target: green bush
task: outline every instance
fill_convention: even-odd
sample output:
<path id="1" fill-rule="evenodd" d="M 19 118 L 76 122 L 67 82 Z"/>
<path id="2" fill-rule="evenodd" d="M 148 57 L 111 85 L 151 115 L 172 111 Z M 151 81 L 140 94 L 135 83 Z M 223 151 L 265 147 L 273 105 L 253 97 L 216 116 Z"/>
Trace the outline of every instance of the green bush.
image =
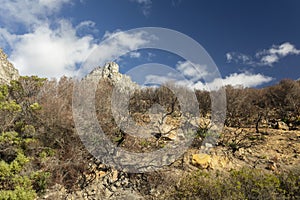
<path id="1" fill-rule="evenodd" d="M 0 161 L 0 199 L 10 199 L 8 200 L 17 199 L 33 199 L 36 197 L 36 193 L 32 188 L 32 186 L 31 181 L 29 177 L 25 175 L 21 175 L 21 173 L 24 169 L 26 164 L 29 162 L 29 158 L 24 155 L 21 151 L 19 151 L 16 157 L 12 162 L 8 163 L 3 160 Z"/>
<path id="2" fill-rule="evenodd" d="M 37 192 L 40 193 L 44 192 L 48 184 L 50 173 L 42 171 L 34 172 L 26 166 L 32 165 L 33 158 L 31 158 L 25 155 L 24 148 L 27 144 L 32 144 L 29 142 L 35 139 L 21 137 L 17 132 L 5 132 L 0 135 L 0 153 L 1 157 L 0 164 L 0 199 L 10 199 L 8 200 L 17 199 L 33 199 L 37 196 Z M 52 150 L 50 149 L 46 149 L 42 152 L 45 152 L 47 156 L 53 155 Z"/>
<path id="3" fill-rule="evenodd" d="M 273 174 L 264 172 L 264 171 L 257 169 L 252 169 L 244 168 L 240 170 L 235 170 L 231 171 L 230 176 L 230 182 L 238 186 L 239 192 L 243 194 L 246 200 L 247 199 L 275 199 L 280 195 L 278 194 L 282 194 L 282 190 L 280 188 L 280 181 L 278 177 Z"/>
<path id="4" fill-rule="evenodd" d="M 38 171 L 40 172 L 36 172 L 32 174 L 31 173 L 31 178 L 33 181 L 33 189 L 34 187 L 36 191 L 40 193 L 44 193 L 49 183 L 51 174 L 48 172 Z"/>
<path id="5" fill-rule="evenodd" d="M 281 174 L 279 178 L 280 178 L 280 188 L 282 188 L 287 199 L 300 199 L 300 170 L 299 168 L 295 168 L 286 173 Z"/>
<path id="6" fill-rule="evenodd" d="M 17 186 L 15 189 L 16 190 L 0 190 L 0 200 L 32 200 L 36 198 L 37 196 L 35 191 L 31 189 L 27 189 L 22 187 Z"/>
<path id="7" fill-rule="evenodd" d="M 245 199 L 249 200 L 266 199 L 299 199 L 300 195 L 299 189 L 300 183 L 300 170 L 293 170 L 287 173 L 276 175 L 272 173 L 257 169 L 243 168 L 239 170 L 233 170 L 229 173 L 223 172 L 222 173 L 206 172 L 200 171 L 192 173 L 181 180 L 179 185 L 166 197 L 169 199 L 206 199 L 210 200 L 225 199 L 238 199 L 236 200 Z"/>

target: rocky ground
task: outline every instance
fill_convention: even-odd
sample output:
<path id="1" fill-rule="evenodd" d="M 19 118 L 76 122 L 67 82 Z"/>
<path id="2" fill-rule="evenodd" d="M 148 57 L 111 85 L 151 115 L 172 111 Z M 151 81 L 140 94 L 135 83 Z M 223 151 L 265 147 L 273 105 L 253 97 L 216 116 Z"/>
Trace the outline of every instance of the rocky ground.
<path id="1" fill-rule="evenodd" d="M 237 169 L 242 167 L 259 168 L 277 173 L 283 173 L 290 168 L 299 166 L 300 160 L 300 131 L 295 130 L 291 131 L 275 129 L 265 129 L 263 134 L 259 133 L 255 133 L 255 129 L 240 129 L 226 128 L 224 136 L 228 137 L 240 130 L 239 138 L 245 138 L 241 140 L 236 149 L 229 145 L 230 142 L 221 137 L 217 146 L 212 148 L 210 152 L 206 154 L 202 153 L 199 148 L 191 148 L 178 160 L 169 166 L 165 166 L 160 171 L 141 174 L 130 174 L 115 170 L 95 160 L 90 160 L 89 164 L 91 168 L 92 173 L 87 175 L 88 184 L 80 190 L 70 193 L 61 186 L 56 185 L 49 189 L 41 199 L 160 199 L 185 176 L 189 173 L 196 170 L 215 171 L 228 171 L 231 169 Z"/>

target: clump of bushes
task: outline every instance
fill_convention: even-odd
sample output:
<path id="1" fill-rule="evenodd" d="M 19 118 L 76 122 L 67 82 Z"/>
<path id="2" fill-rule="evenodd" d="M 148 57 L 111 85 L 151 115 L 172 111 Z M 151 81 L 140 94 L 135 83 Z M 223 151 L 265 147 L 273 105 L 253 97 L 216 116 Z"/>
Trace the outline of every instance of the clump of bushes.
<path id="1" fill-rule="evenodd" d="M 0 158 L 1 156 L 0 165 L 0 199 L 21 200 L 28 200 L 36 198 L 38 192 L 43 192 L 47 186 L 49 173 L 41 170 L 35 172 L 29 168 L 31 162 L 35 159 L 27 155 L 25 150 L 27 145 L 30 145 L 34 140 L 30 138 L 25 138 L 21 137 L 17 132 L 3 132 L 0 136 Z"/>
<path id="2" fill-rule="evenodd" d="M 265 199 L 300 199 L 300 170 L 295 169 L 281 174 L 275 174 L 259 169 L 242 168 L 238 170 L 233 170 L 228 173 L 224 172 L 220 173 L 221 172 L 212 173 L 200 171 L 191 173 L 191 174 L 181 180 L 178 186 L 169 194 L 168 199 L 206 199 L 210 200 L 225 199 L 246 199 L 250 200 Z"/>
<path id="3" fill-rule="evenodd" d="M 44 192 L 49 187 L 56 184 L 60 184 L 70 191 L 81 188 L 85 184 L 86 180 L 85 174 L 88 169 L 87 161 L 91 158 L 90 154 L 86 151 L 80 139 L 75 130 L 72 113 L 72 99 L 74 79 L 63 77 L 59 80 L 49 80 L 35 76 L 28 77 L 26 76 L 15 80 L 11 81 L 10 85 L 0 85 L 0 160 L 1 164 L 0 175 L 0 199 L 33 199 Z M 27 161 L 19 163 L 21 156 Z M 13 167 L 19 166 L 18 171 Z"/>

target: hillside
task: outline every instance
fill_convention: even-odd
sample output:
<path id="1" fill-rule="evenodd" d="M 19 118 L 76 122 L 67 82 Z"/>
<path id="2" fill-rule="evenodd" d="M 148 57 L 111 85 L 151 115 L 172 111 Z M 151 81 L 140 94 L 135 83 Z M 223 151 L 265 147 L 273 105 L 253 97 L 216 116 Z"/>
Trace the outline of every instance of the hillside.
<path id="1" fill-rule="evenodd" d="M 212 132 L 210 97 L 208 91 L 194 91 L 199 105 L 199 115 L 192 117 L 193 111 L 183 113 L 178 99 L 169 87 L 177 87 L 167 84 L 157 88 L 141 88 L 126 76 L 119 73 L 117 64 L 112 62 L 96 69 L 89 75 L 79 82 L 71 78 L 63 77 L 59 80 L 49 80 L 36 77 L 19 77 L 17 71 L 13 69 L 11 64 L 2 64 L 6 57 L 1 56 L 1 75 L 0 97 L 0 199 L 214 199 L 300 199 L 300 181 L 300 81 L 283 80 L 276 85 L 264 89 L 226 87 L 227 111 L 224 128 L 218 134 L 216 146 L 202 143 Z M 129 95 L 128 109 L 129 117 L 124 118 L 121 110 L 111 108 L 111 102 L 115 102 L 122 109 L 125 105 L 121 98 L 123 94 Z M 84 107 L 91 97 L 88 88 L 98 80 L 94 95 L 95 105 Z M 193 138 L 184 153 L 178 155 L 176 151 L 187 138 Z M 86 142 L 93 136 L 93 144 L 103 145 L 99 149 L 87 150 Z M 89 119 L 96 120 L 105 134 L 105 137 L 95 131 L 97 127 L 90 123 Z M 154 156 L 152 160 L 145 156 L 138 156 L 133 161 L 127 154 L 150 155 Z M 95 151 L 108 151 L 105 155 L 95 158 Z M 164 154 L 164 149 L 172 149 L 176 156 Z M 187 126 L 189 131 L 181 133 L 178 129 Z M 184 88 L 178 88 L 189 97 L 189 91 Z M 9 66 L 10 75 L 3 75 L 7 70 L 3 66 Z M 132 172 L 137 166 L 141 166 L 140 171 Z M 127 153 L 119 154 L 121 148 Z M 111 148 L 118 153 L 111 152 Z"/>

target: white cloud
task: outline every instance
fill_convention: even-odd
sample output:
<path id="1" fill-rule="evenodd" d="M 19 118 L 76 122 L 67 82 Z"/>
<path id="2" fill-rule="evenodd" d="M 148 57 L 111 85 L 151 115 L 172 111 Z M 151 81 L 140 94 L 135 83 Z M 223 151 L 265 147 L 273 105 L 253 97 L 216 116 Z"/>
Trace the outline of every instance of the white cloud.
<path id="1" fill-rule="evenodd" d="M 133 51 L 135 52 L 130 52 L 129 56 L 132 58 L 138 58 L 142 55 L 141 54 L 140 52 Z"/>
<path id="2" fill-rule="evenodd" d="M 231 62 L 233 60 L 233 56 L 232 53 L 226 53 L 226 58 L 227 62 Z"/>
<path id="3" fill-rule="evenodd" d="M 145 78 L 145 83 L 148 84 L 154 84 L 161 85 L 168 82 L 174 82 L 176 79 L 173 78 L 168 76 L 152 75 L 147 75 Z"/>
<path id="4" fill-rule="evenodd" d="M 18 40 L 15 43 L 10 58 L 13 63 L 19 70 L 22 75 L 38 75 L 44 77 L 59 77 L 63 75 L 68 75 L 70 76 L 74 74 L 76 64 L 83 62 L 86 58 L 96 47 L 91 36 L 87 36 L 79 38 L 76 34 L 76 29 L 67 21 L 61 21 L 57 29 L 51 29 L 48 24 L 46 24 L 37 28 L 31 33 L 17 36 Z"/>
<path id="5" fill-rule="evenodd" d="M 64 4 L 71 3 L 71 0 L 13 0 L 15 1 L 9 0 L 1 0 L 0 12 L 0 16 L 3 22 L 7 27 L 11 28 L 15 24 L 22 24 L 28 28 L 32 28 L 43 23 L 48 20 L 48 16 L 50 16 L 56 13 L 61 9 Z"/>
<path id="6" fill-rule="evenodd" d="M 176 67 L 177 72 L 170 72 L 165 75 L 150 75 L 146 76 L 146 82 L 147 84 L 151 83 L 160 84 L 160 85 L 168 82 L 173 82 L 181 86 L 185 86 L 192 89 L 196 88 L 199 89 L 203 89 L 207 86 L 201 82 L 209 73 L 209 69 L 208 71 L 207 66 L 203 65 L 196 64 L 189 61 L 178 61 L 175 67 Z"/>
<path id="7" fill-rule="evenodd" d="M 150 12 L 152 5 L 152 0 L 130 0 L 131 2 L 138 3 L 141 7 L 141 8 L 143 15 L 147 16 L 151 13 Z"/>
<path id="8" fill-rule="evenodd" d="M 248 72 L 244 72 L 246 73 L 234 73 L 229 75 L 222 79 L 215 79 L 213 82 L 209 83 L 208 84 L 209 88 L 214 89 L 219 88 L 220 85 L 243 86 L 241 87 L 255 87 L 265 83 L 267 83 L 274 79 L 273 78 L 259 74 L 252 74 Z"/>
<path id="9" fill-rule="evenodd" d="M 267 51 L 271 54 L 277 54 L 281 56 L 286 56 L 290 54 L 300 54 L 300 50 L 296 49 L 294 45 L 293 45 L 288 42 L 284 43 L 278 46 L 274 46 Z"/>
<path id="10" fill-rule="evenodd" d="M 275 54 L 270 54 L 272 55 L 266 55 L 261 58 L 261 64 L 264 65 L 272 65 L 272 64 L 277 62 L 279 61 L 279 57 Z"/>
<path id="11" fill-rule="evenodd" d="M 128 50 L 134 50 L 138 48 L 140 46 L 145 44 L 149 42 L 147 33 L 142 31 L 131 32 L 131 33 L 121 31 L 117 31 L 112 33 L 106 32 L 103 38 L 104 39 L 113 39 L 111 40 L 107 40 L 110 42 L 107 44 L 111 45 L 111 49 L 113 49 L 115 53 L 117 49 L 115 48 L 120 48 Z"/>
<path id="12" fill-rule="evenodd" d="M 18 68 L 21 75 L 36 75 L 44 77 L 60 77 L 64 75 L 70 76 L 75 75 L 77 66 L 85 62 L 87 58 L 93 63 L 85 63 L 78 75 L 84 75 L 92 70 L 94 67 L 104 65 L 106 62 L 111 61 L 130 51 L 129 56 L 132 58 L 137 58 L 141 56 L 141 53 L 134 51 L 148 42 L 149 37 L 143 32 L 128 33 L 119 31 L 112 33 L 106 33 L 104 39 L 106 41 L 100 44 L 96 44 L 93 37 L 90 35 L 86 35 L 82 37 L 78 37 L 77 34 L 78 29 L 81 29 L 83 25 L 90 25 L 90 22 L 84 22 L 74 28 L 69 21 L 61 20 L 56 29 L 51 29 L 49 24 L 37 27 L 34 31 L 21 35 L 11 34 L 4 30 L 2 35 L 0 28 L 0 37 L 11 38 L 12 51 L 9 58 L 15 66 Z M 96 58 L 91 58 L 94 54 Z"/>
<path id="13" fill-rule="evenodd" d="M 4 21 L 6 27 L 0 27 L 0 42 L 1 46 L 11 48 L 9 58 L 14 65 L 18 68 L 21 75 L 36 75 L 44 77 L 60 77 L 64 75 L 73 75 L 77 66 L 84 62 L 88 55 L 95 49 L 97 45 L 93 36 L 87 34 L 88 30 L 95 31 L 95 23 L 91 21 L 83 21 L 74 27 L 69 20 L 62 18 L 56 16 L 60 11 L 64 4 L 71 4 L 73 0 L 16 0 L 12 1 L 8 0 L 2 0 L 0 8 L 0 21 Z M 22 26 L 22 34 L 19 29 L 14 30 L 14 26 Z"/>
<path id="14" fill-rule="evenodd" d="M 176 69 L 180 72 L 186 77 L 190 79 L 194 82 L 195 81 L 199 81 L 197 80 L 202 79 L 208 74 L 208 70 L 206 68 L 206 66 L 203 66 L 198 64 L 192 63 L 188 61 L 179 61 L 176 65 Z"/>
<path id="15" fill-rule="evenodd" d="M 216 78 L 209 82 L 204 82 L 205 78 L 205 76 L 209 74 L 208 70 L 204 67 L 201 68 L 204 74 L 199 74 L 199 71 L 194 68 L 191 63 L 187 61 L 183 62 L 179 61 L 176 68 L 181 74 L 185 76 L 185 80 L 183 76 L 177 76 L 173 73 L 166 74 L 165 76 L 159 75 L 148 75 L 146 78 L 146 83 L 151 83 L 162 84 L 172 82 L 176 84 L 181 86 L 185 86 L 191 89 L 206 90 L 215 90 L 227 85 L 235 86 L 250 87 L 255 87 L 265 83 L 267 83 L 274 79 L 271 77 L 265 76 L 261 74 L 253 74 L 249 72 L 239 73 L 234 73 L 229 75 L 224 78 Z"/>
<path id="16" fill-rule="evenodd" d="M 94 29 L 96 25 L 96 23 L 92 21 L 88 20 L 88 21 L 79 22 L 81 23 L 76 26 L 76 30 L 80 30 L 91 29 L 95 30 Z"/>
<path id="17" fill-rule="evenodd" d="M 120 58 L 120 56 L 125 55 L 130 51 L 129 55 L 138 56 L 140 55 L 134 52 L 144 45 L 150 42 L 153 38 L 147 33 L 143 31 L 138 31 L 128 32 L 118 31 L 113 33 L 106 32 L 103 38 L 104 42 L 100 43 L 88 60 L 81 69 L 78 75 L 82 76 L 90 72 L 94 67 L 103 65 L 107 62 L 115 60 Z"/>
<path id="18" fill-rule="evenodd" d="M 230 52 L 226 53 L 226 59 L 228 63 L 234 62 L 237 63 L 241 63 L 247 65 L 252 65 L 254 63 L 253 59 L 249 56 L 241 53 L 235 52 Z"/>
<path id="19" fill-rule="evenodd" d="M 293 45 L 288 42 L 287 42 L 280 45 L 273 45 L 270 49 L 261 51 L 256 54 L 257 57 L 260 57 L 261 64 L 266 65 L 272 66 L 275 63 L 279 61 L 279 59 L 285 57 L 289 55 L 298 55 L 300 54 L 300 50 L 296 49 L 294 45 Z"/>
<path id="20" fill-rule="evenodd" d="M 261 74 L 252 74 L 248 72 L 244 72 L 246 73 L 234 73 L 229 75 L 224 78 L 217 78 L 215 79 L 211 82 L 205 83 L 201 81 L 194 82 L 190 80 L 177 80 L 172 77 L 168 76 L 148 75 L 146 78 L 146 82 L 153 83 L 162 84 L 170 82 L 176 83 L 178 85 L 185 86 L 191 89 L 206 90 L 216 90 L 222 87 L 223 86 L 230 85 L 234 87 L 240 86 L 245 88 L 250 87 L 255 87 L 269 82 L 273 80 L 273 78 L 271 77 L 265 76 Z"/>
<path id="21" fill-rule="evenodd" d="M 280 45 L 273 45 L 271 48 L 262 50 L 257 52 L 254 57 L 247 55 L 235 52 L 232 52 L 226 53 L 226 58 L 228 63 L 234 62 L 240 64 L 242 64 L 252 66 L 271 66 L 275 63 L 279 62 L 280 60 L 281 59 L 289 55 L 300 55 L 300 50 L 299 50 L 292 44 L 288 42 L 286 42 Z"/>

